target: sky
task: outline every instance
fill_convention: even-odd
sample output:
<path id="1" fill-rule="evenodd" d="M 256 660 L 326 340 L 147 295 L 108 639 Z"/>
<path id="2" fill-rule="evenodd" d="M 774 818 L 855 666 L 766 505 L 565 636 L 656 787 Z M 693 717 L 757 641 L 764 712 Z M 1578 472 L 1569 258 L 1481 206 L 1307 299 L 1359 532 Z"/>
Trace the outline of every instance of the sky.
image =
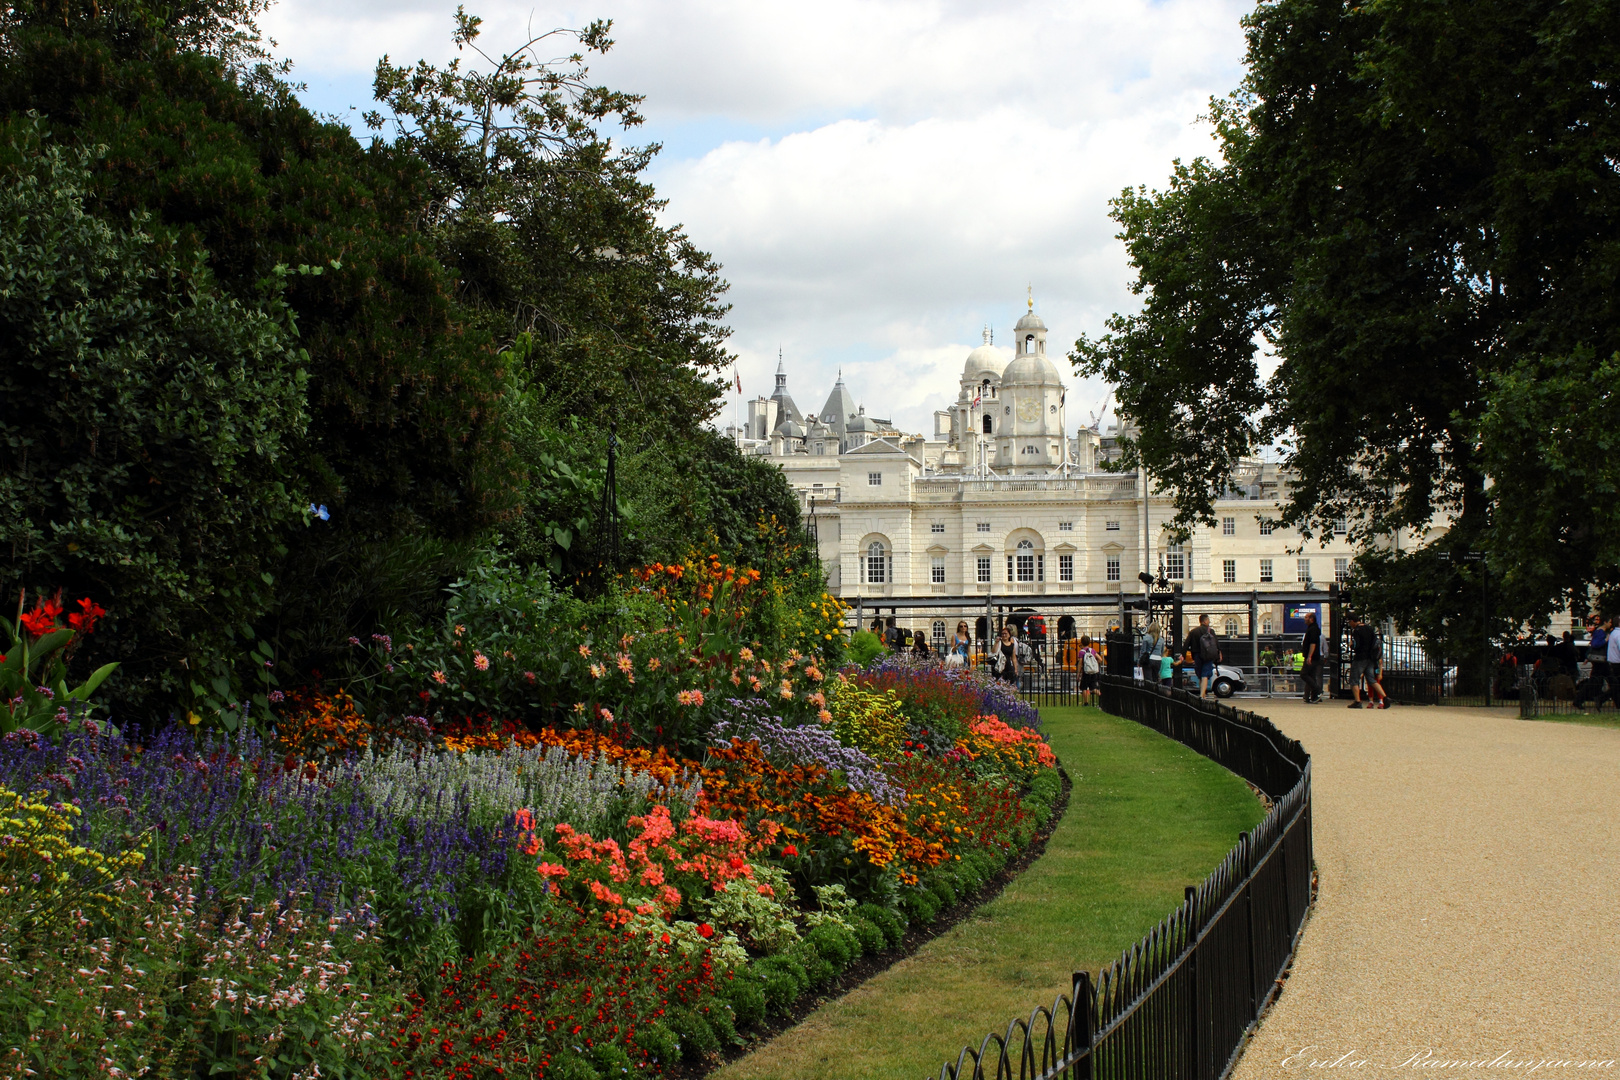
<path id="1" fill-rule="evenodd" d="M 612 18 L 614 48 L 590 60 L 592 81 L 645 95 L 643 126 L 616 135 L 635 144 L 663 144 L 648 177 L 668 203 L 664 216 L 717 258 L 730 285 L 730 342 L 746 398 L 771 393 L 779 353 L 795 400 L 805 413 L 821 409 L 840 370 L 856 401 L 908 432 L 933 432 L 933 412 L 955 400 L 963 360 L 989 326 L 1010 357 L 1011 328 L 1030 296 L 1050 330 L 1049 349 L 1068 383 L 1071 426 L 1104 403 L 1108 387 L 1079 377 L 1063 356 L 1080 334 L 1097 335 L 1111 312 L 1133 310 L 1132 275 L 1107 204 L 1125 187 L 1163 187 L 1174 159 L 1214 154 L 1207 103 L 1238 86 L 1244 44 L 1240 19 L 1253 5 L 1222 0 L 1084 0 L 981 3 L 964 0 L 827 0 L 814 4 L 721 0 L 592 0 L 593 6 L 467 0 L 468 11 L 485 19 L 480 45 L 496 53 L 540 31 Z M 383 53 L 397 63 L 451 58 L 454 4 L 446 0 L 282 0 L 260 21 L 314 110 L 353 119 L 371 106 L 371 73 Z M 738 395 L 730 394 L 720 420 L 728 423 Z"/>

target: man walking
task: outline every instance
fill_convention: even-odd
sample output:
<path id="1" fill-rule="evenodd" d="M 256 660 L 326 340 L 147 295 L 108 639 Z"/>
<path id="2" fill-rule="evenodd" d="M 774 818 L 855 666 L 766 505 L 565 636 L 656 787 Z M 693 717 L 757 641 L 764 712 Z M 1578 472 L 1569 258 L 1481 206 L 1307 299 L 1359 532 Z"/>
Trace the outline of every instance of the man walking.
<path id="1" fill-rule="evenodd" d="M 1600 710 L 1603 702 L 1609 695 L 1609 681 L 1610 672 L 1607 660 L 1607 642 L 1613 621 L 1595 618 L 1589 627 L 1589 644 L 1587 657 L 1591 668 L 1589 679 L 1579 681 L 1574 707 L 1582 707 L 1589 696 L 1596 699 L 1597 706 Z"/>
<path id="2" fill-rule="evenodd" d="M 1321 699 L 1321 633 L 1314 610 L 1307 610 L 1305 614 L 1306 624 L 1303 640 L 1303 662 L 1301 670 L 1302 682 L 1304 686 L 1304 700 L 1308 703 L 1318 703 Z"/>
<path id="3" fill-rule="evenodd" d="M 1216 666 L 1222 658 L 1218 641 L 1210 624 L 1209 614 L 1200 614 L 1199 625 L 1189 634 L 1185 644 L 1185 651 L 1191 655 L 1195 664 L 1199 682 L 1199 698 L 1206 698 L 1208 688 L 1214 679 Z"/>
<path id="4" fill-rule="evenodd" d="M 1354 699 L 1348 708 L 1357 709 L 1363 708 L 1361 694 L 1363 681 L 1368 685 L 1368 699 L 1366 707 L 1375 708 L 1388 707 L 1379 703 L 1374 696 L 1375 689 L 1382 691 L 1377 683 L 1375 673 L 1378 660 L 1377 653 L 1377 638 L 1373 628 L 1358 616 L 1350 616 L 1353 653 L 1351 669 L 1352 694 Z"/>

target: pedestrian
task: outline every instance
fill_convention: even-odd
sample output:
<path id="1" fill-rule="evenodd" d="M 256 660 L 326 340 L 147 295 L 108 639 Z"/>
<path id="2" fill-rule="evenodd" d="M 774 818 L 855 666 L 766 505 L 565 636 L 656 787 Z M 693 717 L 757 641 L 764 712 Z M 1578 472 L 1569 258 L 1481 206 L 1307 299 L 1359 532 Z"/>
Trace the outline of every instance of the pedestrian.
<path id="1" fill-rule="evenodd" d="M 992 672 L 998 677 L 1016 686 L 1022 673 L 1018 647 L 1013 635 L 1013 631 L 1011 625 L 1005 625 L 1001 628 L 999 645 L 991 656 Z"/>
<path id="2" fill-rule="evenodd" d="M 1301 669 L 1301 678 L 1304 688 L 1304 700 L 1308 703 L 1320 703 L 1322 686 L 1321 681 L 1321 632 L 1314 609 L 1305 612 L 1306 626 L 1303 637 L 1303 663 Z"/>
<path id="3" fill-rule="evenodd" d="M 946 659 L 946 666 L 950 668 L 963 668 L 968 666 L 971 650 L 971 642 L 968 625 L 965 620 L 958 623 Z"/>
<path id="4" fill-rule="evenodd" d="M 1603 701 L 1609 696 L 1610 669 L 1607 659 L 1607 642 L 1614 620 L 1597 618 L 1589 626 L 1589 638 L 1588 657 L 1591 669 L 1590 677 L 1580 683 L 1574 703 L 1575 707 L 1582 707 L 1588 696 L 1595 698 L 1596 707 L 1601 709 Z"/>
<path id="5" fill-rule="evenodd" d="M 1376 685 L 1377 638 L 1373 628 L 1358 616 L 1352 615 L 1350 619 L 1353 650 L 1351 669 L 1351 684 L 1353 700 L 1349 707 L 1353 709 L 1363 708 L 1362 693 L 1363 684 L 1367 684 L 1368 700 L 1365 707 L 1381 708 L 1372 688 Z M 1377 692 L 1383 693 L 1380 685 Z"/>
<path id="6" fill-rule="evenodd" d="M 1165 648 L 1158 660 L 1159 681 L 1162 688 L 1167 692 L 1173 688 L 1174 678 L 1175 658 L 1171 649 Z"/>
<path id="7" fill-rule="evenodd" d="M 1160 659 L 1165 654 L 1172 651 L 1168 643 L 1164 639 L 1163 632 L 1158 620 L 1148 622 L 1137 656 L 1136 665 L 1142 670 L 1143 676 L 1150 680 L 1157 680 Z"/>
<path id="8" fill-rule="evenodd" d="M 931 654 L 926 635 L 919 631 L 914 634 L 913 654 L 915 659 L 920 660 L 925 660 L 929 659 Z"/>
<path id="9" fill-rule="evenodd" d="M 1080 666 L 1081 670 L 1081 705 L 1100 704 L 1100 677 L 1102 669 L 1101 657 L 1092 644 L 1092 640 L 1089 635 L 1082 635 L 1081 640 Z"/>
<path id="10" fill-rule="evenodd" d="M 1185 647 L 1195 665 L 1199 684 L 1199 698 L 1205 698 L 1216 673 L 1216 666 L 1223 657 L 1208 614 L 1200 614 L 1199 624 L 1188 636 Z"/>
<path id="11" fill-rule="evenodd" d="M 886 618 L 886 626 L 885 643 L 891 652 L 897 652 L 903 647 L 904 641 L 901 630 L 896 626 L 896 617 L 892 615 Z"/>

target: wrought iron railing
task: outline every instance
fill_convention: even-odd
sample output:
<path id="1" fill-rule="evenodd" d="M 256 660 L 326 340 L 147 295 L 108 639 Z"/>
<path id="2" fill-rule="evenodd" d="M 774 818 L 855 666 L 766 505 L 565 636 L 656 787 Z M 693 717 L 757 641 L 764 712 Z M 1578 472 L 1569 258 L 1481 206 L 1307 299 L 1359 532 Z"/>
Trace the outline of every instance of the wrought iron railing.
<path id="1" fill-rule="evenodd" d="M 1101 682 L 1106 711 L 1143 723 L 1217 761 L 1261 790 L 1273 803 L 1263 822 L 1242 838 L 1201 886 L 1188 887 L 1183 903 L 1140 942 L 1094 979 L 1087 971 L 1075 974 L 1070 992 L 963 1051 L 939 1070 L 940 1080 L 1125 1080 L 1222 1080 L 1232 1070 L 1245 1037 L 1267 1006 L 1291 957 L 1311 900 L 1312 860 L 1309 755 L 1266 719 L 1178 691 L 1164 691 L 1127 679 L 1106 675 Z"/>

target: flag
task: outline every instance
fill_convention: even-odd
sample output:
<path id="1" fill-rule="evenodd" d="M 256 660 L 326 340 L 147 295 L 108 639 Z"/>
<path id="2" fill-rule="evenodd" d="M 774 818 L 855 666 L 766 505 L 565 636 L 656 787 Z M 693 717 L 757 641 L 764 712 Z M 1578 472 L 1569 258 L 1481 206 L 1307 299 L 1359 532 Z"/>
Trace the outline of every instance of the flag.
<path id="1" fill-rule="evenodd" d="M 972 403 L 971 407 L 976 408 L 980 405 L 981 397 L 982 396 L 976 395 Z"/>
<path id="2" fill-rule="evenodd" d="M 742 392 L 742 386 L 740 380 L 740 376 L 734 368 L 735 392 L 740 395 Z"/>
<path id="3" fill-rule="evenodd" d="M 1060 392 L 1060 405 L 1066 404 L 1066 388 Z"/>

